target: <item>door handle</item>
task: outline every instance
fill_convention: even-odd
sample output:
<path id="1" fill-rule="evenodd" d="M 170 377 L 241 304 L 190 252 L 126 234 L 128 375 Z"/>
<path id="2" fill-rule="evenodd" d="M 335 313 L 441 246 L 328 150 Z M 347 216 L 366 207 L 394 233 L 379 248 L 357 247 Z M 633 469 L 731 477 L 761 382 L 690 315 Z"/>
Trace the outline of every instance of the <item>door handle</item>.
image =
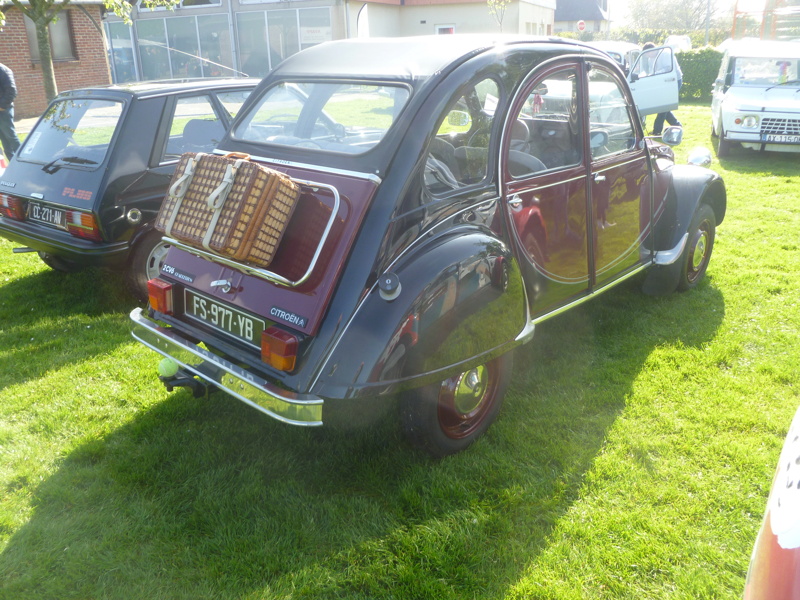
<path id="1" fill-rule="evenodd" d="M 508 200 L 508 204 L 511 208 L 515 210 L 519 210 L 522 206 L 522 202 L 521 198 L 517 195 L 515 194 L 513 197 Z"/>
<path id="2" fill-rule="evenodd" d="M 593 181 L 597 183 L 604 182 L 606 181 L 606 177 L 604 175 L 596 174 L 593 177 Z"/>

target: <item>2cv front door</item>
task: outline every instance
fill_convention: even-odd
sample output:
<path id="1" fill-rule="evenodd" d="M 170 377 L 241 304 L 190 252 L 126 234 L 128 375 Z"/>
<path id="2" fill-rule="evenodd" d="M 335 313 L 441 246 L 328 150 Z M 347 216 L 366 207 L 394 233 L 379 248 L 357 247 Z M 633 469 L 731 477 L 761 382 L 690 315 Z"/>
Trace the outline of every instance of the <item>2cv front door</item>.
<path id="1" fill-rule="evenodd" d="M 553 64 L 532 74 L 513 102 L 504 132 L 503 146 L 502 185 L 506 211 L 517 256 L 524 271 L 531 317 L 534 321 L 598 291 L 612 282 L 637 270 L 649 257 L 640 250 L 650 227 L 651 200 L 647 150 L 627 88 L 615 70 L 593 61 L 574 60 Z"/>

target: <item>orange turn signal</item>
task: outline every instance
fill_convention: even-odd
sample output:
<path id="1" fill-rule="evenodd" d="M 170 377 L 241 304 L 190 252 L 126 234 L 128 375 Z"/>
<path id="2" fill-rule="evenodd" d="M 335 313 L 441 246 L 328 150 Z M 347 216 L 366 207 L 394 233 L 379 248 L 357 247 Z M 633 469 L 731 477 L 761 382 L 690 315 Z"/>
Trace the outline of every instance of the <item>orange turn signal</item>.
<path id="1" fill-rule="evenodd" d="M 173 314 L 173 285 L 157 278 L 147 281 L 148 294 L 150 306 L 156 311 L 165 314 L 169 315 Z"/>
<path id="2" fill-rule="evenodd" d="M 262 361 L 281 371 L 292 371 L 295 367 L 299 343 L 297 336 L 273 326 L 262 332 L 261 347 Z"/>

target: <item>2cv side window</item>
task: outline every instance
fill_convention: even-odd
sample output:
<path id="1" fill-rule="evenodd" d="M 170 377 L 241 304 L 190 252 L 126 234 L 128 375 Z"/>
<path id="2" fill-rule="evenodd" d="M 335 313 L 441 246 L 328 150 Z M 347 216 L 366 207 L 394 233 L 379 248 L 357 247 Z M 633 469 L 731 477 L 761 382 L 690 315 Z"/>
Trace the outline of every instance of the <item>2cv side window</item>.
<path id="1" fill-rule="evenodd" d="M 592 158 L 597 159 L 634 149 L 636 144 L 636 136 L 627 103 L 618 82 L 611 73 L 596 66 L 588 72 L 590 141 Z"/>
<path id="2" fill-rule="evenodd" d="M 441 195 L 484 180 L 488 172 L 492 128 L 499 97 L 499 90 L 497 82 L 490 78 L 486 78 L 467 88 L 449 105 L 443 116 L 437 132 L 430 145 L 426 159 L 424 178 L 425 186 L 432 195 Z"/>
<path id="3" fill-rule="evenodd" d="M 574 66 L 552 72 L 534 84 L 510 128 L 507 165 L 513 178 L 524 178 L 536 173 L 566 168 L 580 164 L 583 156 L 578 87 L 579 77 Z"/>

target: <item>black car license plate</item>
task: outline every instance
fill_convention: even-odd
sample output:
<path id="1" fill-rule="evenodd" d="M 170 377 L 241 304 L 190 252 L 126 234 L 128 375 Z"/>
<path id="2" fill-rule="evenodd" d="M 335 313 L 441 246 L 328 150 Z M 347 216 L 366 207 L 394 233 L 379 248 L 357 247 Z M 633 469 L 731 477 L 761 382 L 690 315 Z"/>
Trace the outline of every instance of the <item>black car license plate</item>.
<path id="1" fill-rule="evenodd" d="M 33 201 L 28 201 L 27 216 L 28 220 L 46 224 L 52 226 L 62 228 L 66 228 L 66 213 L 64 210 Z"/>
<path id="2" fill-rule="evenodd" d="M 266 328 L 265 320 L 256 317 L 187 288 L 185 288 L 185 297 L 184 314 L 216 330 L 248 343 L 256 347 L 260 347 L 262 331 Z"/>

